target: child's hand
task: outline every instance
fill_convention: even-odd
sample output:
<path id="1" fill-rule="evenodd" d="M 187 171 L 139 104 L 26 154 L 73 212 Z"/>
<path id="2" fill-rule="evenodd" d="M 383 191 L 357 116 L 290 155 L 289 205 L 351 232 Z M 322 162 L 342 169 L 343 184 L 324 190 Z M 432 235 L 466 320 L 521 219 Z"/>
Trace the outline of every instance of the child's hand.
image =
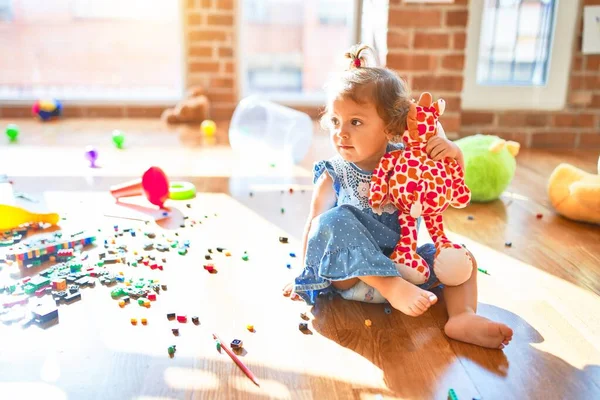
<path id="1" fill-rule="evenodd" d="M 435 136 L 429 140 L 427 144 L 426 151 L 430 158 L 431 158 L 435 161 L 443 160 L 445 158 L 449 158 L 456 159 L 459 153 L 459 150 L 457 145 L 448 139 L 437 136 Z"/>

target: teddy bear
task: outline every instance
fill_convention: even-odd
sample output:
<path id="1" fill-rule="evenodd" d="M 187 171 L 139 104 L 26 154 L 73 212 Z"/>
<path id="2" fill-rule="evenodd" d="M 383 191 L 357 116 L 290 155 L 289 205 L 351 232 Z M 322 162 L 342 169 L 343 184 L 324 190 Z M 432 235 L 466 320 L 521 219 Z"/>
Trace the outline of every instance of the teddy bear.
<path id="1" fill-rule="evenodd" d="M 516 157 L 520 149 L 520 143 L 513 141 L 507 141 L 497 136 L 492 135 L 476 134 L 454 141 L 463 153 L 465 169 L 465 181 L 471 192 L 471 202 L 488 202 L 498 199 L 508 186 L 514 177 L 516 168 Z"/>
<path id="2" fill-rule="evenodd" d="M 600 157 L 598 163 L 598 174 L 589 173 L 566 163 L 562 163 L 555 168 L 548 181 L 548 194 L 552 205 L 558 213 L 569 219 L 577 221 L 600 224 Z"/>
<path id="3" fill-rule="evenodd" d="M 202 87 L 194 87 L 189 90 L 185 99 L 184 99 L 173 108 L 166 109 L 162 114 L 161 118 L 169 124 L 184 123 L 200 123 L 208 118 L 210 104 L 208 98 L 204 95 L 204 91 Z"/>
<path id="4" fill-rule="evenodd" d="M 399 210 L 398 218 L 401 229 L 401 237 L 390 257 L 395 263 L 403 278 L 414 284 L 421 284 L 427 281 L 430 275 L 429 267 L 423 258 L 416 253 L 417 245 L 417 219 L 421 216 L 436 248 L 436 255 L 434 261 L 434 272 L 441 283 L 451 286 L 460 285 L 470 278 L 473 267 L 473 261 L 465 248 L 450 241 L 444 233 L 442 213 L 450 206 L 458 208 L 466 207 L 470 200 L 470 191 L 465 183 L 462 169 L 456 160 L 448 158 L 438 161 L 432 160 L 426 152 L 427 141 L 438 134 L 438 120 L 445 110 L 445 101 L 440 99 L 433 103 L 431 93 L 425 92 L 420 96 L 418 103 L 412 102 L 407 115 L 407 129 L 403 135 L 404 149 L 388 152 L 382 158 L 371 179 L 369 204 L 378 215 L 386 204 L 391 203 Z"/>

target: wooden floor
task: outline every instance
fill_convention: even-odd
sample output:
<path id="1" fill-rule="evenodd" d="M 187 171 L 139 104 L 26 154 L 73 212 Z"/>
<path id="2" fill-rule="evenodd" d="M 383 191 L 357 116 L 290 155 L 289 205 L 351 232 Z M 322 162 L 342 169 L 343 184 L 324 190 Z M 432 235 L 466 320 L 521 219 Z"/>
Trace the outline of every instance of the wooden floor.
<path id="1" fill-rule="evenodd" d="M 173 180 L 191 180 L 201 192 L 190 207 L 171 201 L 172 217 L 155 226 L 140 225 L 142 229 L 189 238 L 192 244 L 188 255 L 169 254 L 164 272 L 151 271 L 170 287 L 149 310 L 133 304 L 120 310 L 105 287 L 83 289 L 83 301 L 59 308 L 60 322 L 49 328 L 0 326 L 0 398 L 115 399 L 445 399 L 449 388 L 454 388 L 459 399 L 600 399 L 600 227 L 568 221 L 554 214 L 546 196 L 545 185 L 552 168 L 565 161 L 593 172 L 599 155 L 595 152 L 523 150 L 518 157 L 517 175 L 507 192 L 496 202 L 446 212 L 444 221 L 452 239 L 468 246 L 490 275 L 479 274 L 480 314 L 509 324 L 516 331 L 512 343 L 504 351 L 483 349 L 447 339 L 442 331 L 446 316 L 442 302 L 417 319 L 395 312 L 387 316 L 384 306 L 345 301 L 337 297 L 320 299 L 313 309 L 281 297 L 281 286 L 295 275 L 285 265 L 300 266 L 288 253 L 300 251 L 301 232 L 311 197 L 311 162 L 332 155 L 325 135 L 316 135 L 310 154 L 299 167 L 271 166 L 268 159 L 255 164 L 233 153 L 227 145 L 227 123 L 220 123 L 216 140 L 203 139 L 196 128 L 168 128 L 153 120 L 77 120 L 44 125 L 22 120 L 20 143 L 10 145 L 0 139 L 0 174 L 6 173 L 14 180 L 14 191 L 27 193 L 41 202 L 18 201 L 32 209 L 53 209 L 68 217 L 64 228 L 128 226 L 137 222 L 103 217 L 104 213 L 144 213 L 144 208 L 115 207 L 107 191 L 110 185 L 138 176 L 150 165 L 161 166 Z M 262 387 L 254 387 L 225 354 L 218 354 L 210 335 L 214 331 L 226 342 L 238 337 L 244 341 L 246 351 L 242 358 L 258 377 Z M 167 311 L 200 316 L 201 326 L 182 325 L 180 337 L 172 337 Z M 202 267 L 207 248 L 229 248 L 233 257 L 214 256 L 219 274 L 207 274 Z M 101 168 L 89 169 L 82 155 L 86 144 L 99 147 Z M 127 134 L 127 149 L 120 151 L 111 147 L 110 131 L 122 128 Z M 297 329 L 301 312 L 309 311 L 311 335 L 304 335 Z M 194 228 L 178 229 L 184 215 L 204 222 Z M 129 317 L 148 317 L 148 326 L 130 326 Z M 177 343 L 176 357 L 169 359 L 166 348 Z M 0 278 L 16 274 L 12 267 L 0 272 Z M 289 236 L 290 244 L 279 244 L 278 236 Z M 256 325 L 254 334 L 245 329 L 247 323 Z M 363 325 L 366 318 L 372 321 L 371 328 Z M 116 266 L 127 274 L 137 272 Z M 246 250 L 250 260 L 240 260 Z M 0 120 L 1 127 L 12 121 Z"/>

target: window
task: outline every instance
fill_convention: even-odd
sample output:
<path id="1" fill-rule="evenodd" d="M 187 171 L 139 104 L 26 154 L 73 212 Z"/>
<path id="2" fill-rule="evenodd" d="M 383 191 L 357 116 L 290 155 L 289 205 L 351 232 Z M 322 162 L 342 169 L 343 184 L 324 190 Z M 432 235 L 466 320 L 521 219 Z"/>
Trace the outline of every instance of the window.
<path id="1" fill-rule="evenodd" d="M 8 21 L 12 19 L 12 0 L 0 0 L 0 22 L 4 21 Z"/>
<path id="2" fill-rule="evenodd" d="M 349 2 L 344 0 L 330 0 L 326 1 L 318 1 L 318 15 L 319 23 L 323 25 L 348 25 L 348 19 L 349 15 L 347 8 Z"/>
<path id="3" fill-rule="evenodd" d="M 478 2 L 470 2 L 466 64 L 463 97 L 463 109 L 528 109 L 557 110 L 563 108 L 566 100 L 575 26 L 578 9 L 577 2 L 558 0 L 486 0 Z"/>
<path id="4" fill-rule="evenodd" d="M 160 20 L 165 16 L 173 17 L 173 12 L 178 9 L 172 6 L 169 2 L 163 0 L 155 1 L 152 6 L 148 6 L 149 2 L 146 0 L 104 0 L 100 1 L 94 0 L 75 0 L 72 4 L 73 15 L 75 18 L 106 19 L 145 20 L 147 21 L 152 20 L 156 21 Z"/>
<path id="5" fill-rule="evenodd" d="M 181 97 L 184 87 L 181 10 L 179 0 L 154 0 L 150 2 L 141 0 L 11 0 L 0 0 L 0 53 L 10 57 L 0 57 L 0 102 L 30 102 L 35 99 L 51 97 L 76 103 L 130 102 L 139 103 L 162 103 L 175 101 Z M 2 18 L 6 4 L 10 4 L 12 18 L 8 20 Z"/>
<path id="6" fill-rule="evenodd" d="M 513 85 L 542 86 L 546 83 L 552 31 L 555 4 L 555 0 L 537 1 L 488 1 L 484 9 L 481 34 L 477 75 L 477 84 L 492 85 Z"/>
<path id="7" fill-rule="evenodd" d="M 345 49 L 358 41 L 355 19 L 358 0 L 240 0 L 242 16 L 239 29 L 240 60 L 239 64 L 243 97 L 256 94 L 271 100 L 291 105 L 322 105 L 325 99 L 323 87 L 329 74 L 339 66 L 338 60 Z"/>
<path id="8" fill-rule="evenodd" d="M 361 42 L 370 46 L 375 52 L 380 65 L 385 65 L 388 51 L 387 44 L 389 5 L 389 0 L 363 0 L 362 5 L 360 30 Z"/>
<path id="9" fill-rule="evenodd" d="M 301 68 L 283 68 L 281 69 L 273 67 L 268 67 L 264 68 L 251 68 L 248 72 L 249 85 L 257 90 L 265 93 L 276 92 L 282 90 L 292 92 L 300 92 L 302 89 L 302 72 Z"/>

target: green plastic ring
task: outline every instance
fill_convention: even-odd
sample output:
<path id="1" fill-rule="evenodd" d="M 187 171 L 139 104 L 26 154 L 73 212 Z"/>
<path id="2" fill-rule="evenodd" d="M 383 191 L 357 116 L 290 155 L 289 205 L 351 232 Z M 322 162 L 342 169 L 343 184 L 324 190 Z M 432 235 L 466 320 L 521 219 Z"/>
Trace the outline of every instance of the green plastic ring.
<path id="1" fill-rule="evenodd" d="M 196 189 L 195 185 L 189 182 L 179 181 L 175 181 L 170 183 L 169 188 L 169 198 L 175 200 L 186 200 L 195 198 L 196 194 Z"/>

